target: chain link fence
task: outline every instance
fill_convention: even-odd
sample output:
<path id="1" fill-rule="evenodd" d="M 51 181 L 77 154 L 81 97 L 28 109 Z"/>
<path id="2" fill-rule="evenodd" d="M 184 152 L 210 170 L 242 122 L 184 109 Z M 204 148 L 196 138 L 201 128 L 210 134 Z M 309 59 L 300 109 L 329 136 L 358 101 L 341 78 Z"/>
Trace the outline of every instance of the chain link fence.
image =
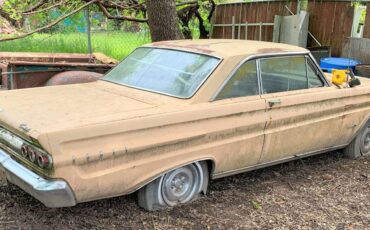
<path id="1" fill-rule="evenodd" d="M 108 20 L 101 12 L 90 12 L 85 10 L 62 21 L 50 29 L 41 33 L 34 34 L 25 38 L 4 42 L 0 42 L 0 51 L 17 52 L 39 52 L 62 53 L 80 53 L 99 52 L 116 59 L 119 60 L 125 57 L 137 47 L 150 42 L 150 35 L 147 23 L 142 23 L 114 20 Z M 25 19 L 23 27 L 24 31 L 31 31 L 40 26 L 40 21 L 46 19 L 39 19 L 35 17 Z M 59 11 L 52 11 L 48 16 L 48 21 L 60 17 Z"/>

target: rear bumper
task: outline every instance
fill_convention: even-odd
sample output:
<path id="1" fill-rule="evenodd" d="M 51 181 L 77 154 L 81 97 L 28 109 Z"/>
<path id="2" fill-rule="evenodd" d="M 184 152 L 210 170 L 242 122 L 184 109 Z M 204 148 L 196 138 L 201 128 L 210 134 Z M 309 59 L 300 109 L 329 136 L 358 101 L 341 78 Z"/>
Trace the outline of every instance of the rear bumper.
<path id="1" fill-rule="evenodd" d="M 76 200 L 74 194 L 72 190 L 66 182 L 62 180 L 47 180 L 39 176 L 11 158 L 4 150 L 0 149 L 0 170 L 4 170 L 8 181 L 18 186 L 25 191 L 41 202 L 46 206 L 52 208 L 64 207 L 68 207 L 76 205 Z"/>

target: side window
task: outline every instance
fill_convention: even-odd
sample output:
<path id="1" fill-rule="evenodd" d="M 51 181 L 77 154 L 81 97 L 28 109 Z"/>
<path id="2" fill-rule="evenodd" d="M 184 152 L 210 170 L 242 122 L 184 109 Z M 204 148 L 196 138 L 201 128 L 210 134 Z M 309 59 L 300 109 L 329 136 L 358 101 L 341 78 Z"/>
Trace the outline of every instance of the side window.
<path id="1" fill-rule="evenodd" d="M 231 78 L 223 88 L 216 98 L 216 100 L 239 97 L 257 95 L 259 94 L 259 89 L 258 85 L 257 74 L 256 62 L 255 60 L 249 61 L 242 65 Z"/>
<path id="2" fill-rule="evenodd" d="M 263 59 L 260 60 L 261 66 L 261 73 L 263 93 L 272 93 L 295 90 L 304 89 L 308 89 L 308 83 L 306 67 L 306 58 L 303 56 L 292 56 L 290 57 L 278 57 Z"/>
<path id="3" fill-rule="evenodd" d="M 307 59 L 307 73 L 309 84 L 309 88 L 316 88 L 325 86 L 325 85 L 318 75 L 317 73 L 310 62 Z"/>

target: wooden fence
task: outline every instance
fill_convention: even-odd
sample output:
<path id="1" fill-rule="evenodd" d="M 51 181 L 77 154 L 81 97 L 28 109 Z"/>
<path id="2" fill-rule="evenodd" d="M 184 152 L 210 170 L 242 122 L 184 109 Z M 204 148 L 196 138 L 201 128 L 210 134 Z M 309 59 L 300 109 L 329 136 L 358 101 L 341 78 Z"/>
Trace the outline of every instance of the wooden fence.
<path id="1" fill-rule="evenodd" d="M 347 38 L 351 36 L 352 27 L 354 14 L 354 9 L 352 5 L 351 1 L 334 1 L 328 0 L 324 1 L 318 0 L 309 1 L 308 7 L 308 11 L 310 15 L 309 31 L 319 40 L 322 45 L 327 45 L 331 46 L 332 50 L 332 55 L 336 56 L 340 56 L 342 53 L 342 47 L 344 42 Z M 308 46 L 314 46 L 316 45 L 313 40 L 309 38 L 308 41 Z"/>
<path id="2" fill-rule="evenodd" d="M 349 57 L 357 59 L 362 61 L 362 63 L 366 63 L 370 64 L 370 39 L 362 38 L 347 38 L 345 42 L 344 43 L 342 54 L 345 57 Z"/>
<path id="3" fill-rule="evenodd" d="M 263 25 L 260 33 L 260 22 L 269 23 L 274 23 L 274 15 L 289 15 L 289 13 L 285 7 L 286 4 L 293 12 L 296 12 L 297 6 L 295 1 L 280 0 L 282 1 L 272 1 L 258 2 L 221 4 L 217 6 L 213 20 L 213 24 L 230 24 L 230 26 L 214 26 L 212 33 L 211 38 L 223 38 L 227 39 L 238 38 L 239 33 L 241 39 L 246 39 L 246 35 L 249 40 L 258 40 L 261 33 L 261 40 L 266 41 L 272 41 L 273 33 L 273 25 Z M 237 26 L 234 30 L 231 25 L 233 22 L 233 16 L 235 19 L 235 24 L 244 24 L 248 21 L 248 26 Z"/>
<path id="4" fill-rule="evenodd" d="M 331 46 L 333 56 L 339 56 L 342 54 L 342 47 L 346 39 L 351 36 L 351 32 L 354 14 L 354 9 L 351 0 L 309 0 L 308 5 L 308 11 L 310 15 L 309 31 L 314 35 L 321 44 Z M 213 24 L 233 24 L 233 15 L 236 24 L 255 23 L 274 23 L 274 15 L 290 15 L 286 7 L 290 8 L 294 14 L 297 10 L 297 0 L 280 1 L 272 1 L 252 2 L 221 4 L 217 6 L 213 20 Z M 260 31 L 258 26 L 250 27 L 246 34 L 244 26 L 234 28 L 231 26 L 215 26 L 213 30 L 211 38 L 224 38 L 228 39 L 237 38 L 240 33 L 240 39 L 245 39 L 247 33 L 247 39 L 254 40 L 259 40 L 259 35 Z M 272 41 L 273 35 L 273 26 L 263 26 L 262 31 L 262 41 Z M 367 19 L 364 31 L 364 37 L 370 38 L 370 3 L 368 3 L 367 12 Z M 309 35 L 308 46 L 317 46 L 317 44 Z"/>
<path id="5" fill-rule="evenodd" d="M 367 4 L 367 11 L 365 23 L 364 34 L 364 36 L 363 34 L 364 38 L 370 38 L 370 2 L 368 3 Z"/>

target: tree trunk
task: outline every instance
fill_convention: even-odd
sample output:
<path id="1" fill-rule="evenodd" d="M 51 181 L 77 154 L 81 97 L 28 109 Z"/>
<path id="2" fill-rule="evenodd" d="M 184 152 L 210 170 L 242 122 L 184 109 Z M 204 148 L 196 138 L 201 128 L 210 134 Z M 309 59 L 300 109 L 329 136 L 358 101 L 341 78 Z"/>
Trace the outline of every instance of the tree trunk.
<path id="1" fill-rule="evenodd" d="M 148 23 L 150 28 L 151 36 L 153 42 L 167 40 L 172 40 L 183 39 L 182 33 L 180 32 L 177 14 L 175 0 L 146 0 L 147 9 Z"/>

